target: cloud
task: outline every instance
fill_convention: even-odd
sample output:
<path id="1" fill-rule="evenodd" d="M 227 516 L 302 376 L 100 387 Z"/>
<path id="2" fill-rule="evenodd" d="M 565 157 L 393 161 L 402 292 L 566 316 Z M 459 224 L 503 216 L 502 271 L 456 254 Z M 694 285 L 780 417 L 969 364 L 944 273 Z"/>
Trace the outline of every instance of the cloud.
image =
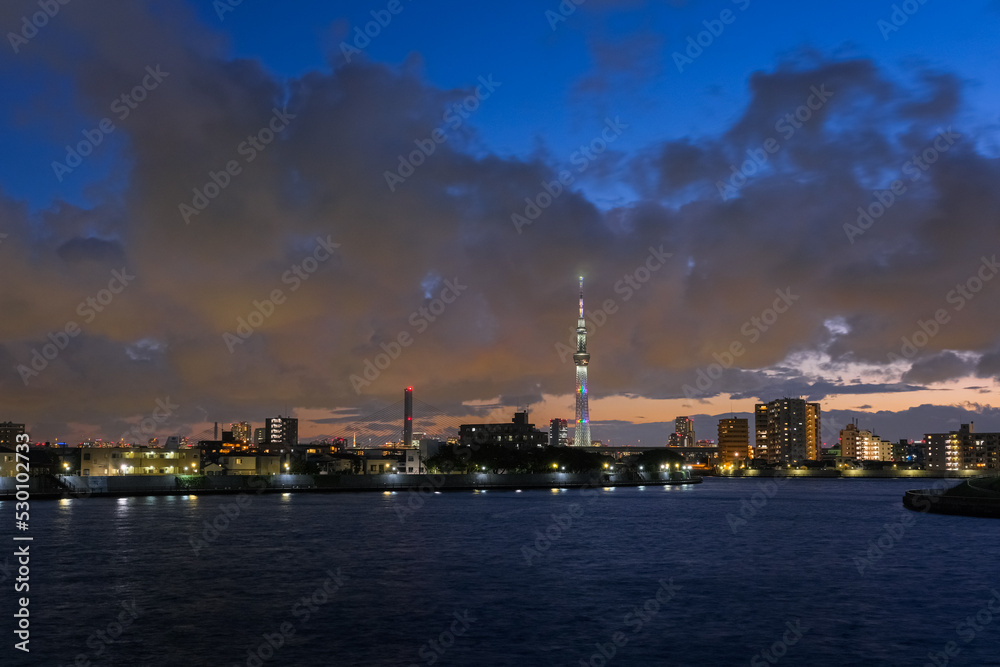
<path id="1" fill-rule="evenodd" d="M 903 376 L 903 382 L 916 382 L 929 384 L 967 377 L 976 367 L 976 361 L 949 351 L 945 351 L 933 356 L 920 359 L 914 362 L 910 369 Z"/>
<path id="2" fill-rule="evenodd" d="M 2 296 L 0 397 L 19 418 L 60 434 L 80 423 L 118 429 L 124 415 L 142 415 L 163 394 L 184 405 L 190 420 L 259 419 L 288 405 L 306 411 L 354 405 L 365 411 L 398 399 L 399 388 L 419 382 L 427 402 L 458 414 L 463 401 L 500 396 L 509 405 L 571 391 L 572 366 L 557 346 L 571 344 L 577 275 L 585 274 L 594 390 L 603 396 L 684 397 L 683 387 L 739 342 L 743 351 L 707 394 L 747 397 L 911 392 L 962 367 L 939 354 L 994 351 L 1000 322 L 1000 285 L 989 283 L 959 312 L 947 299 L 951 290 L 977 272 L 998 205 L 997 162 L 975 152 L 975 128 L 960 125 L 963 83 L 947 73 L 915 70 L 898 77 L 866 59 L 836 60 L 800 53 L 750 77 L 750 102 L 730 127 L 714 136 L 673 138 L 615 158 L 576 177 L 600 184 L 628 183 L 640 196 L 606 211 L 578 184 L 567 186 L 520 235 L 510 220 L 567 168 L 540 156 L 521 158 L 492 154 L 477 143 L 474 112 L 457 124 L 448 112 L 473 94 L 479 81 L 446 90 L 428 83 L 418 54 L 396 67 L 363 61 L 280 80 L 257 61 L 229 58 L 223 39 L 188 15 L 164 19 L 154 3 L 107 2 L 88 11 L 62 13 L 42 47 L 23 54 L 25 65 L 72 82 L 74 114 L 59 115 L 48 139 L 55 148 L 108 113 L 108 102 L 132 87 L 148 63 L 169 73 L 147 101 L 116 128 L 118 143 L 102 148 L 117 166 L 109 173 L 88 162 L 72 175 L 91 184 L 95 202 L 87 207 L 56 201 L 37 213 L 0 192 L 6 285 Z M 885 370 L 904 339 L 942 307 L 952 317 L 920 352 L 926 356 L 899 382 L 872 374 L 861 384 L 822 377 L 792 359 L 821 351 L 835 364 L 862 363 Z M 909 186 L 906 194 L 852 245 L 842 228 L 950 123 L 967 135 Z M 780 137 L 781 149 L 728 200 L 716 186 L 770 137 Z M 72 321 L 82 329 L 27 387 L 16 371 Z M 789 138 L 774 127 L 806 103 L 813 87 L 826 85 L 835 95 Z M 136 278 L 88 321 L 80 304 L 98 298 L 124 265 Z M 391 192 L 385 177 L 429 140 L 435 149 Z M 614 41 L 592 43 L 604 73 L 628 71 Z M 340 244 L 335 254 L 302 273 L 321 238 Z M 252 319 L 262 323 L 230 352 L 224 337 Z M 64 92 L 45 88 L 33 103 L 58 106 Z M 639 38 L 621 53 L 649 54 L 659 46 Z M 186 223 L 179 205 L 194 205 L 200 195 L 209 204 Z M 798 296 L 781 314 L 775 310 L 782 289 Z M 353 380 L 379 362 L 359 396 Z M 449 304 L 442 298 L 448 282 L 465 286 Z M 989 355 L 978 366 L 980 373 L 996 373 Z M 845 325 L 835 333 L 823 324 L 838 317 Z M 277 289 L 283 303 L 267 305 Z"/>

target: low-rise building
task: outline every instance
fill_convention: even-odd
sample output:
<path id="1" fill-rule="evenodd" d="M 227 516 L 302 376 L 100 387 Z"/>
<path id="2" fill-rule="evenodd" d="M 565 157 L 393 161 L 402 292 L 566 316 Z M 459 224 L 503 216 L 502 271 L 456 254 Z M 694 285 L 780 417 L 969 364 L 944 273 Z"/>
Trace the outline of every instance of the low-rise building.
<path id="1" fill-rule="evenodd" d="M 685 464 L 698 465 L 713 465 L 717 462 L 718 454 L 718 448 L 714 445 L 708 446 L 679 447 L 666 447 L 667 450 L 677 453 L 684 457 Z"/>
<path id="2" fill-rule="evenodd" d="M 227 475 L 271 475 L 284 473 L 282 457 L 274 455 L 241 454 L 221 455 L 218 460 L 219 468 L 211 467 L 210 472 Z"/>
<path id="3" fill-rule="evenodd" d="M 169 450 L 159 449 L 119 447 L 80 447 L 76 453 L 79 457 L 78 469 L 83 476 L 147 475 L 184 474 L 200 474 L 201 464 L 201 452 L 196 449 Z M 69 461 L 64 459 L 63 464 L 64 469 L 70 469 Z"/>
<path id="4" fill-rule="evenodd" d="M 0 446 L 0 477 L 12 477 L 16 476 L 16 453 L 14 449 Z"/>

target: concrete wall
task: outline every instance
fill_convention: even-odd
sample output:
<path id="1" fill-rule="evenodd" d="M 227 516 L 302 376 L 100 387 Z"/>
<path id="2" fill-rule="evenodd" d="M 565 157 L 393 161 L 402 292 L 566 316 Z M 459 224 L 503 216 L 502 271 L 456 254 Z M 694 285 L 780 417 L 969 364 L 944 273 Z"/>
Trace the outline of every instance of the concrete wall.
<path id="1" fill-rule="evenodd" d="M 725 475 L 736 477 L 785 477 L 808 478 L 867 478 L 874 479 L 897 478 L 938 478 L 961 479 L 978 477 L 985 475 L 983 471 L 968 470 L 954 471 L 932 470 L 901 470 L 897 469 L 877 470 L 849 469 L 838 470 L 834 469 L 802 470 L 792 469 L 779 469 L 775 470 L 743 470 L 733 475 Z"/>
<path id="2" fill-rule="evenodd" d="M 615 480 L 615 475 L 556 473 L 539 474 L 497 475 L 485 474 L 451 475 L 385 474 L 379 475 L 280 475 L 258 476 L 236 475 L 184 476 L 165 475 L 155 476 L 73 476 L 65 475 L 30 478 L 30 491 L 33 496 L 61 496 L 80 497 L 110 495 L 129 495 L 239 491 L 325 490 L 368 491 L 407 489 L 457 490 L 483 488 L 503 489 L 571 487 L 609 483 L 643 483 L 633 478 Z M 0 496 L 12 496 L 15 491 L 15 479 L 0 479 Z M 667 474 L 651 473 L 644 476 L 649 484 L 667 479 Z"/>

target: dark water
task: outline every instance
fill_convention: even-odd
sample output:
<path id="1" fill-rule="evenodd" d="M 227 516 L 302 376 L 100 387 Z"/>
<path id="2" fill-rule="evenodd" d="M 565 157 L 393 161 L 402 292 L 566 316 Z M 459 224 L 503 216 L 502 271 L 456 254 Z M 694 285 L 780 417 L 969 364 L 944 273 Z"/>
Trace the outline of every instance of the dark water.
<path id="1" fill-rule="evenodd" d="M 0 650 L 0 664 L 81 665 L 602 665 L 925 665 L 931 652 L 943 664 L 952 641 L 950 665 L 1000 665 L 1000 615 L 986 610 L 993 590 L 1000 589 L 1000 521 L 911 513 L 901 509 L 901 494 L 916 483 L 908 480 L 793 480 L 755 499 L 760 508 L 743 523 L 732 524 L 761 481 L 709 479 L 700 487 L 437 494 L 400 520 L 408 494 L 256 495 L 197 556 L 189 540 L 235 502 L 235 497 L 92 499 L 32 504 L 31 655 L 11 650 L 11 577 L 3 585 L 4 644 Z M 860 566 L 871 540 L 887 547 L 876 561 Z M 547 530 L 554 539 L 535 554 L 525 551 Z M 0 515 L 13 514 L 13 503 L 3 502 Z"/>

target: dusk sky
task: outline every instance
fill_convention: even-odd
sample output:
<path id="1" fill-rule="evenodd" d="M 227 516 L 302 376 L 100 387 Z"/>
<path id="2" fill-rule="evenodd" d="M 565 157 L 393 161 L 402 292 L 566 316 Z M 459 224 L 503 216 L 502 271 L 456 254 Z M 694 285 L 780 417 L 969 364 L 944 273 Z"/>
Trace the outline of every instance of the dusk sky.
<path id="1" fill-rule="evenodd" d="M 572 345 L 578 280 L 583 275 L 589 322 L 591 437 L 616 444 L 663 444 L 675 415 L 694 415 L 698 436 L 714 438 L 717 417 L 751 412 L 754 402 L 788 396 L 822 402 L 826 444 L 853 417 L 885 438 L 916 438 L 975 420 L 977 430 L 1000 430 L 996 393 L 1000 376 L 1000 50 L 1000 1 L 802 2 L 605 0 L 483 3 L 392 0 L 325 2 L 74 0 L 32 25 L 38 0 L 6 0 L 0 8 L 0 267 L 0 421 L 25 422 L 35 440 L 117 438 L 166 403 L 172 406 L 155 435 L 199 434 L 212 423 L 297 415 L 302 438 L 346 434 L 344 425 L 399 400 L 409 384 L 420 400 L 467 421 L 507 421 L 516 406 L 529 405 L 534 423 L 574 416 Z"/>

